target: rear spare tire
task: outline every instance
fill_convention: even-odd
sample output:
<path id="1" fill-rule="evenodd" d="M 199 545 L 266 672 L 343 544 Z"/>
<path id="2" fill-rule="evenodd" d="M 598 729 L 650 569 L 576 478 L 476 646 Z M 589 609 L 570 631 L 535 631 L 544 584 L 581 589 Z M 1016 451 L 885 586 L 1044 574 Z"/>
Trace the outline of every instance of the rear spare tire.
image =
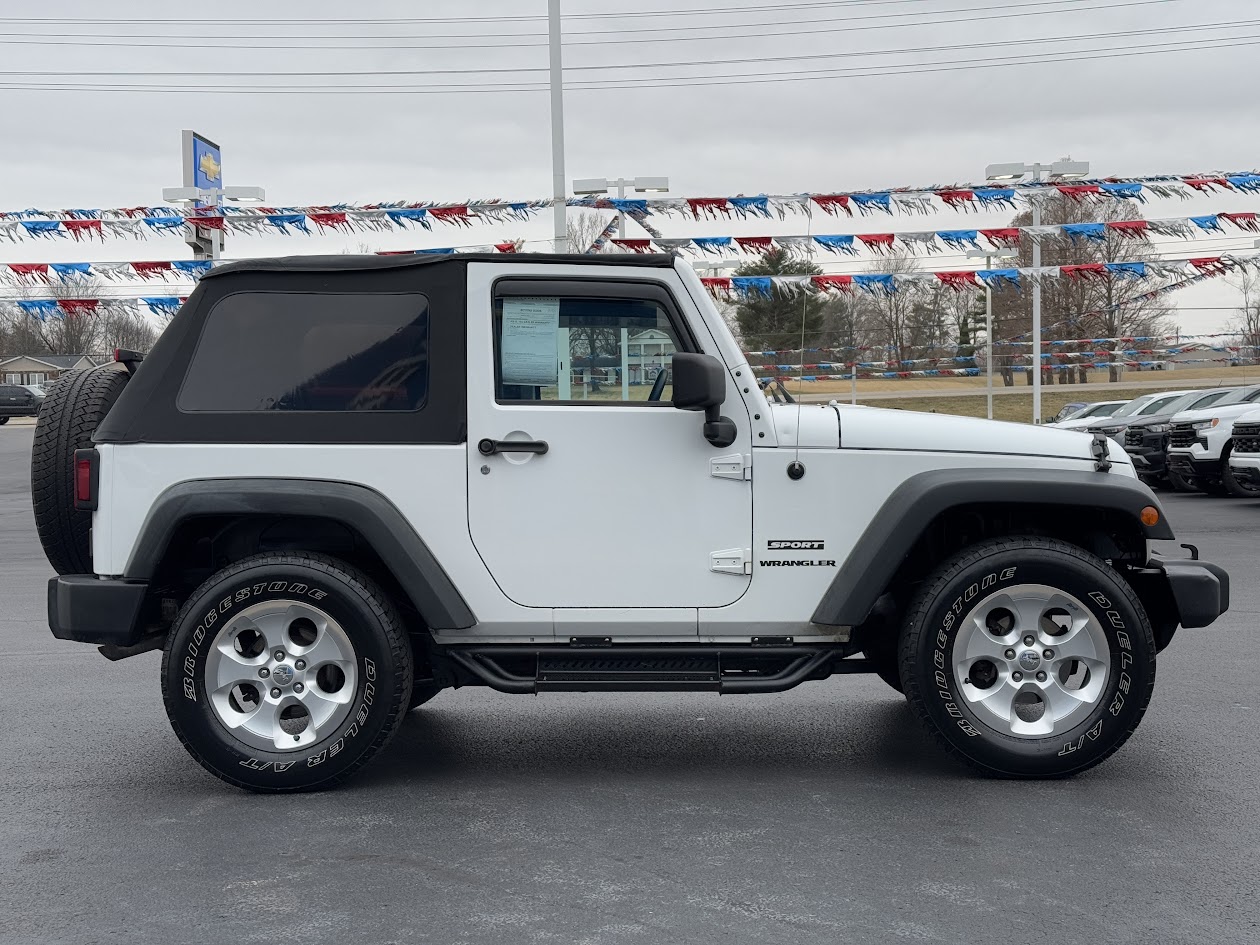
<path id="1" fill-rule="evenodd" d="M 73 460 L 75 449 L 91 448 L 93 433 L 116 401 L 130 376 L 123 365 L 111 363 L 64 375 L 51 388 L 41 408 L 34 437 L 31 466 L 32 497 L 37 531 L 46 556 L 58 574 L 82 574 L 92 572 L 90 541 L 91 512 L 75 510 Z"/>

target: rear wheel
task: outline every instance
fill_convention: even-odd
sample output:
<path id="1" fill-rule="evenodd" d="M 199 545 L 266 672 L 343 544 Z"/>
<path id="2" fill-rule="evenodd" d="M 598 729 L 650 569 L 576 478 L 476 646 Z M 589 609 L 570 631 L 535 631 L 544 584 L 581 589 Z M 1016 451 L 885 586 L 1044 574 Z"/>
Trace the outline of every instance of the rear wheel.
<path id="1" fill-rule="evenodd" d="M 261 554 L 227 567 L 197 589 L 181 611 L 165 648 L 162 670 L 164 703 L 174 731 L 189 752 L 205 768 L 228 783 L 259 791 L 276 792 L 318 789 L 344 781 L 377 754 L 395 733 L 411 698 L 413 673 L 410 641 L 392 604 L 367 576 L 345 564 L 320 555 Z"/>
<path id="2" fill-rule="evenodd" d="M 1134 730 L 1147 707 L 1154 682 L 1156 650 L 1151 626 L 1134 592 L 1103 560 L 1070 544 L 1046 538 L 1005 538 L 982 543 L 953 557 L 924 583 L 907 616 L 901 643 L 901 676 L 908 699 L 935 739 L 984 774 L 1017 778 L 1066 776 L 1094 766 L 1119 748 Z"/>

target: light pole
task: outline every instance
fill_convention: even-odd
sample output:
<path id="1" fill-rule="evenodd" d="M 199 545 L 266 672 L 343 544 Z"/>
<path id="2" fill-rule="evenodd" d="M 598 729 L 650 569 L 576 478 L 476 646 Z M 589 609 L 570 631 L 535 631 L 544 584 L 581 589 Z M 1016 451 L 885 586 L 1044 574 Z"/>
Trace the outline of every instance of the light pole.
<path id="1" fill-rule="evenodd" d="M 989 165 L 986 170 L 986 178 L 991 181 L 1016 181 L 1029 174 L 1034 183 L 1041 181 L 1043 172 L 1049 172 L 1049 180 L 1064 180 L 1084 178 L 1089 174 L 1089 163 L 1065 158 L 1050 164 L 1005 163 Z M 1041 293 L 1040 280 L 1035 279 L 1033 289 L 1032 333 L 1034 338 L 1033 419 L 1034 424 L 1041 423 Z M 1040 226 L 1041 218 L 1040 200 L 1035 197 L 1030 201 L 1032 208 L 1032 227 Z M 1041 251 L 1039 238 L 1034 238 L 1032 264 L 1035 270 L 1041 265 Z"/>
<path id="2" fill-rule="evenodd" d="M 637 177 L 632 179 L 620 178 L 614 179 L 579 179 L 573 181 L 573 192 L 578 195 L 591 195 L 608 193 L 610 189 L 616 188 L 618 199 L 624 200 L 626 187 L 633 187 L 636 192 L 668 192 L 670 184 L 668 177 Z M 625 225 L 625 213 L 618 208 L 618 238 L 624 240 L 626 236 Z"/>
<path id="3" fill-rule="evenodd" d="M 555 253 L 564 253 L 568 251 L 564 157 L 562 39 L 560 0 L 548 0 L 550 98 L 552 142 L 554 249 Z"/>
<path id="4" fill-rule="evenodd" d="M 991 286 L 986 279 L 985 289 L 986 301 L 986 379 L 987 419 L 993 420 L 993 344 L 992 297 Z M 1009 249 L 986 250 L 982 249 L 969 249 L 966 255 L 971 258 L 984 258 L 986 271 L 991 269 L 992 259 L 1008 259 L 1015 258 L 1017 254 Z"/>

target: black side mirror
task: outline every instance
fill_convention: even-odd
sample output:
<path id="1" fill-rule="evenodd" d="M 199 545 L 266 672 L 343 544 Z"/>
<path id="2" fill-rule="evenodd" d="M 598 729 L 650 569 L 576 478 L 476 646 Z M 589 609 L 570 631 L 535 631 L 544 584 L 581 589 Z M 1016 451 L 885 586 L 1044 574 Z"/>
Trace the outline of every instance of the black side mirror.
<path id="1" fill-rule="evenodd" d="M 708 442 L 717 447 L 723 448 L 735 442 L 738 432 L 733 420 L 720 416 L 719 409 L 725 400 L 726 386 L 726 372 L 722 363 L 712 356 L 695 353 L 677 352 L 672 355 L 673 406 L 678 409 L 705 412 L 703 432 Z"/>

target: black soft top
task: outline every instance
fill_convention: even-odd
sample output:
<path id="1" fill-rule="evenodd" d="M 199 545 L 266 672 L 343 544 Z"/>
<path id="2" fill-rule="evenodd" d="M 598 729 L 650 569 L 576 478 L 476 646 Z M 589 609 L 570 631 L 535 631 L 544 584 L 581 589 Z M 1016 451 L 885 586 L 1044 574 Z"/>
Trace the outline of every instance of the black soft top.
<path id="1" fill-rule="evenodd" d="M 602 265 L 659 268 L 673 268 L 676 257 L 666 254 L 643 254 L 633 253 L 598 255 L 529 253 L 493 253 L 417 254 L 408 253 L 401 255 L 304 255 L 243 260 L 216 267 L 203 276 L 202 280 L 243 272 L 312 272 L 316 273 L 383 270 L 480 262 L 535 264 L 539 262 L 570 265 Z"/>

